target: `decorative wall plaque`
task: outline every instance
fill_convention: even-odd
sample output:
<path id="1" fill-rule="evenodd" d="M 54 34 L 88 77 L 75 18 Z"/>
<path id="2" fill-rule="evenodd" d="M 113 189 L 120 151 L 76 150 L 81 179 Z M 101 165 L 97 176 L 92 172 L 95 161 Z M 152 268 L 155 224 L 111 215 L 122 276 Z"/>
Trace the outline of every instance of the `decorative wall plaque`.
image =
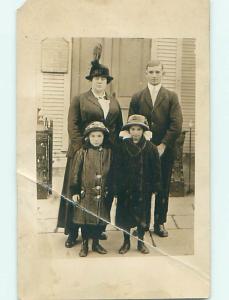
<path id="1" fill-rule="evenodd" d="M 68 71 L 69 49 L 69 42 L 67 41 L 63 38 L 45 38 L 41 43 L 41 70 L 42 72 L 59 73 L 67 73 Z"/>

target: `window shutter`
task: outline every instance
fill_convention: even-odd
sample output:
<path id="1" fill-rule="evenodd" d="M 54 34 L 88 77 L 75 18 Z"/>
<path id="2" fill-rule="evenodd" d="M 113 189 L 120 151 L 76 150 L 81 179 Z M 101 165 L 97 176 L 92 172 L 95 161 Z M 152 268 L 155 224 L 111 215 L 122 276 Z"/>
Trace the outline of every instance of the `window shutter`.
<path id="1" fill-rule="evenodd" d="M 165 87 L 178 93 L 177 88 L 177 46 L 178 42 L 176 38 L 162 38 L 160 39 L 156 39 L 156 47 L 157 57 L 163 64 L 165 72 L 165 75 L 163 79 L 163 84 Z"/>
<path id="2" fill-rule="evenodd" d="M 53 157 L 54 161 L 65 158 L 65 153 L 63 153 L 64 141 L 63 134 L 64 136 L 64 118 L 66 118 L 65 113 L 65 102 L 66 94 L 65 90 L 66 78 L 66 74 L 62 73 L 61 74 L 55 73 L 42 73 L 42 110 L 44 115 L 53 120 Z"/>
<path id="3" fill-rule="evenodd" d="M 47 117 L 51 120 L 53 120 L 53 155 L 54 165 L 57 166 L 60 164 L 60 166 L 65 164 L 66 154 L 68 142 L 67 123 L 66 125 L 67 115 L 67 111 L 69 99 L 68 74 L 48 73 L 41 73 L 41 86 L 42 90 L 41 92 L 42 114 Z"/>
<path id="4" fill-rule="evenodd" d="M 70 89 L 71 67 L 71 55 L 72 43 L 64 38 L 47 38 L 41 41 L 41 60 L 40 71 L 41 69 L 40 78 L 40 95 L 39 100 L 43 115 L 47 117 L 51 120 L 53 120 L 53 154 L 54 166 L 64 166 L 66 162 L 66 153 L 68 146 L 67 117 L 70 101 Z"/>

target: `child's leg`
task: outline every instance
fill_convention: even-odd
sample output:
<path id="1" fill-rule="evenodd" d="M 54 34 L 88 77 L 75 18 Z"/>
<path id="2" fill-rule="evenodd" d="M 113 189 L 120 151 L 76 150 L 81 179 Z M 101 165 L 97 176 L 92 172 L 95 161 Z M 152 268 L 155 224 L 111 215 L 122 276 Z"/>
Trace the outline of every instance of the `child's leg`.
<path id="1" fill-rule="evenodd" d="M 67 239 L 65 243 L 65 247 L 69 248 L 73 247 L 76 243 L 76 239 L 78 238 L 78 233 L 79 225 L 74 223 L 71 220 L 69 227 L 69 234 Z"/>
<path id="2" fill-rule="evenodd" d="M 81 226 L 81 230 L 82 240 L 81 249 L 79 253 L 79 256 L 83 257 L 87 256 L 88 252 L 88 244 L 89 234 L 89 230 L 88 225 L 83 225 Z"/>
<path id="3" fill-rule="evenodd" d="M 120 255 L 121 254 L 124 254 L 129 251 L 130 247 L 130 228 L 125 228 L 125 232 L 124 230 L 123 233 L 124 240 L 123 244 L 119 250 Z"/>
<path id="4" fill-rule="evenodd" d="M 91 225 L 91 232 L 93 240 L 92 246 L 92 250 L 100 254 L 106 254 L 107 252 L 107 250 L 99 244 L 99 238 L 103 229 L 101 225 Z"/>
<path id="5" fill-rule="evenodd" d="M 137 248 L 140 252 L 144 254 L 148 254 L 149 253 L 149 249 L 146 246 L 143 241 L 144 240 L 144 236 L 145 232 L 143 227 L 140 225 L 137 226 L 138 238 L 141 240 L 138 240 L 138 243 Z"/>

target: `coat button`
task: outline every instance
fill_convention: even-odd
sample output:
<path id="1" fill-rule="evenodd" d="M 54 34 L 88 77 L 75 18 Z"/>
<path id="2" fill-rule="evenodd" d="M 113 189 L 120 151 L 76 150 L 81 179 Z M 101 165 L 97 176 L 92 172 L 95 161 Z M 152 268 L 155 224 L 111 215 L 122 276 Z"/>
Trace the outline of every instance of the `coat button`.
<path id="1" fill-rule="evenodd" d="M 95 186 L 96 190 L 100 190 L 101 188 L 101 186 L 96 186 L 96 188 Z"/>
<path id="2" fill-rule="evenodd" d="M 96 175 L 96 178 L 100 179 L 102 176 L 103 175 Z"/>
<path id="3" fill-rule="evenodd" d="M 99 195 L 95 197 L 98 199 L 100 199 L 102 197 Z"/>

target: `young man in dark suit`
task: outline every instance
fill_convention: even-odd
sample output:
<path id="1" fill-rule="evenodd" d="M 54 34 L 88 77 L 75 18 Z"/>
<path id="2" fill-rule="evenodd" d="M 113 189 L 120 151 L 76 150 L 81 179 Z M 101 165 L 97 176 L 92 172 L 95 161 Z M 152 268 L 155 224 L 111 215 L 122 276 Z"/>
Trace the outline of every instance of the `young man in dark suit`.
<path id="1" fill-rule="evenodd" d="M 148 83 L 148 87 L 133 95 L 131 100 L 129 110 L 129 115 L 138 114 L 144 115 L 146 117 L 149 124 L 151 133 L 150 133 L 149 137 L 153 143 L 157 146 L 161 161 L 161 171 L 162 177 L 161 188 L 161 192 L 157 194 L 155 200 L 154 223 L 154 232 L 161 237 L 167 237 L 168 233 L 164 226 L 166 222 L 167 217 L 169 194 L 169 189 L 173 165 L 176 153 L 175 142 L 182 130 L 182 114 L 177 95 L 175 92 L 169 90 L 161 85 L 164 73 L 164 69 L 162 63 L 158 60 L 153 60 L 148 63 L 146 67 L 146 76 Z"/>

